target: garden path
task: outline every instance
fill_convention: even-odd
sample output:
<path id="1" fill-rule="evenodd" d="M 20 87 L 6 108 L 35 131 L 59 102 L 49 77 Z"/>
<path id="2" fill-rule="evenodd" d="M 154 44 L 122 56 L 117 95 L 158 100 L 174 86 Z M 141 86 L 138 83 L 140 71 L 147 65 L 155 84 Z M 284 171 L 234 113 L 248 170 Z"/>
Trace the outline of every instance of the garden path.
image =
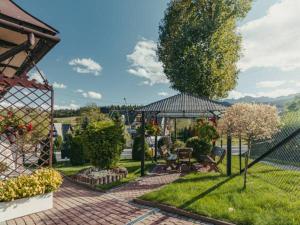
<path id="1" fill-rule="evenodd" d="M 104 193 L 91 190 L 69 181 L 65 179 L 62 186 L 59 191 L 54 194 L 54 208 L 46 211 L 7 221 L 5 225 L 58 225 L 62 224 L 73 225 L 96 225 L 100 224 L 107 225 L 125 225 L 141 224 L 145 225 L 164 224 L 182 224 L 186 225 L 199 224 L 206 225 L 208 224 L 171 214 L 163 212 L 157 209 L 142 206 L 132 203 L 131 200 L 136 197 L 159 188 L 166 184 L 173 182 L 181 175 L 177 173 L 171 174 L 153 174 L 140 179 L 136 181 Z"/>

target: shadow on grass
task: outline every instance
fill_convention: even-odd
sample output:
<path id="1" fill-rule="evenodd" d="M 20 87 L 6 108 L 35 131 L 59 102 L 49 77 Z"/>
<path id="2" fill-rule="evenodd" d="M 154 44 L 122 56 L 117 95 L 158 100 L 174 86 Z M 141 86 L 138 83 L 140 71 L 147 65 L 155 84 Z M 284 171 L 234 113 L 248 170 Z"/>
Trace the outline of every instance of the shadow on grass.
<path id="1" fill-rule="evenodd" d="M 226 176 L 222 174 L 218 174 L 220 175 L 212 176 L 210 175 L 198 177 L 190 178 L 185 178 L 179 179 L 173 183 L 181 183 L 192 182 L 205 181 L 209 180 L 216 179 L 224 177 L 226 177 Z"/>
<path id="2" fill-rule="evenodd" d="M 198 195 L 186 202 L 179 206 L 179 208 L 185 208 L 202 198 L 204 197 L 215 190 L 219 188 L 223 185 L 225 184 L 236 177 L 240 175 L 241 174 L 235 174 L 226 179 L 214 185 L 205 191 Z M 220 177 L 224 175 L 219 175 L 221 176 L 217 176 L 215 177 Z M 208 176 L 206 176 L 205 178 L 206 180 Z M 210 178 L 212 178 L 211 176 Z"/>

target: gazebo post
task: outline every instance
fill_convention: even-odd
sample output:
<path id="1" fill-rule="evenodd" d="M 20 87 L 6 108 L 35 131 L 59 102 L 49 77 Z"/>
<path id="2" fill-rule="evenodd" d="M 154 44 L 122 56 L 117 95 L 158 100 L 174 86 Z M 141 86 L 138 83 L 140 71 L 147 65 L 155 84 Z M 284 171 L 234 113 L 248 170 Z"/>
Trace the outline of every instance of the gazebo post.
<path id="1" fill-rule="evenodd" d="M 231 169 L 232 165 L 231 167 L 232 153 L 232 138 L 230 133 L 228 133 L 227 136 L 227 176 L 231 176 L 232 172 L 231 173 Z"/>
<path id="2" fill-rule="evenodd" d="M 156 163 L 157 161 L 157 154 L 158 146 L 157 133 L 155 133 L 155 152 L 154 159 Z M 157 113 L 155 116 L 155 122 L 157 125 L 158 122 L 157 117 Z"/>
<path id="3" fill-rule="evenodd" d="M 177 139 L 177 120 L 175 117 L 174 121 L 174 125 L 175 137 L 175 142 Z"/>
<path id="4" fill-rule="evenodd" d="M 145 174 L 145 112 L 142 112 L 142 135 L 141 133 L 142 137 L 142 148 L 141 163 L 141 176 L 144 176 Z"/>

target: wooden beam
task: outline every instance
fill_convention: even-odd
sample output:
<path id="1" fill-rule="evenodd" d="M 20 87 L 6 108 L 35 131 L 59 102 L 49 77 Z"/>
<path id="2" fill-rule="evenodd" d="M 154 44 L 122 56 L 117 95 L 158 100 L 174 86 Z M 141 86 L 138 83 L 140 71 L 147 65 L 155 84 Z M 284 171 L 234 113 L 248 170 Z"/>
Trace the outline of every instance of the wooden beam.
<path id="1" fill-rule="evenodd" d="M 18 44 L 10 42 L 11 41 L 1 40 L 0 38 L 0 47 L 5 48 L 9 48 L 16 47 Z"/>
<path id="2" fill-rule="evenodd" d="M 0 63 L 0 67 L 6 67 L 11 68 L 17 70 L 19 69 L 19 67 L 7 64 Z"/>
<path id="3" fill-rule="evenodd" d="M 23 51 L 28 49 L 35 44 L 35 38 L 33 34 L 29 34 L 31 35 L 28 35 L 28 40 L 25 42 L 15 47 L 8 50 L 0 55 L 0 62 L 2 62 L 6 60 Z"/>

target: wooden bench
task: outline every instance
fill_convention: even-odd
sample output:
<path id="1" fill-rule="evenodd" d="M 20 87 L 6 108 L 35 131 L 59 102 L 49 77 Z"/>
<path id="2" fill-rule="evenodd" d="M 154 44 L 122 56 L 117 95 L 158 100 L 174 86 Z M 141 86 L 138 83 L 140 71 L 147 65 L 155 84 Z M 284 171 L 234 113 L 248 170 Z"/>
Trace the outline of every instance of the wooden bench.
<path id="1" fill-rule="evenodd" d="M 167 165 L 167 169 L 169 168 L 174 169 L 176 168 L 176 164 L 177 156 L 175 154 L 171 154 L 167 146 L 165 145 L 164 145 L 160 147 L 159 150 L 161 158 L 165 160 Z"/>
<path id="2" fill-rule="evenodd" d="M 212 150 L 210 155 L 203 155 L 202 154 L 200 162 L 204 164 L 204 166 L 210 166 L 210 168 L 216 171 L 221 172 L 220 168 L 217 166 L 222 162 L 226 155 L 226 150 L 220 147 L 214 146 Z"/>
<path id="3" fill-rule="evenodd" d="M 177 155 L 177 163 L 180 168 L 184 164 L 186 164 L 189 168 L 190 170 L 191 164 L 191 158 L 193 150 L 192 148 L 178 148 L 176 149 Z"/>

